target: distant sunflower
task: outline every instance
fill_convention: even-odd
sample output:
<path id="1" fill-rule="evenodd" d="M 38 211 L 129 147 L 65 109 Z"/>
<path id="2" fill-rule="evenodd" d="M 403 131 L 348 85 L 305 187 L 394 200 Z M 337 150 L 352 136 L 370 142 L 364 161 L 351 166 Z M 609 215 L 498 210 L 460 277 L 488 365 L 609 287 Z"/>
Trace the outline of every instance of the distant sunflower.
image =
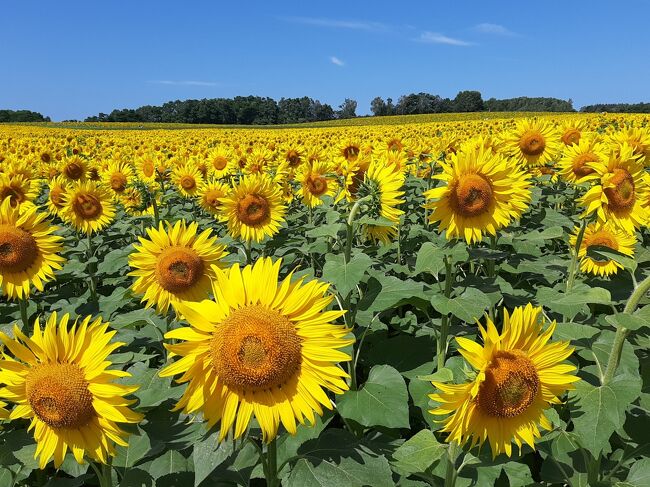
<path id="1" fill-rule="evenodd" d="M 143 182 L 151 186 L 156 181 L 157 167 L 157 159 L 154 153 L 147 153 L 135 159 L 135 168 L 138 178 Z"/>
<path id="2" fill-rule="evenodd" d="M 510 155 L 514 160 L 527 166 L 531 166 L 542 165 L 552 161 L 558 156 L 562 146 L 559 139 L 559 135 L 551 124 L 547 121 L 531 119 L 525 119 L 517 122 L 516 128 L 505 134 L 503 138 L 503 148 L 506 154 Z"/>
<path id="3" fill-rule="evenodd" d="M 87 176 L 88 166 L 87 162 L 84 159 L 77 155 L 74 155 L 66 158 L 60 163 L 60 170 L 62 175 L 67 179 L 71 181 L 81 181 L 85 180 Z"/>
<path id="4" fill-rule="evenodd" d="M 54 271 L 61 269 L 64 258 L 57 254 L 62 251 L 62 237 L 53 235 L 58 228 L 50 225 L 45 219 L 47 214 L 38 212 L 35 206 L 24 209 L 12 208 L 9 197 L 0 204 L 0 287 L 2 294 L 11 298 L 25 299 L 29 296 L 32 283 L 41 292 L 44 288 L 44 283 L 54 278 Z"/>
<path id="5" fill-rule="evenodd" d="M 580 261 L 580 268 L 583 272 L 595 275 L 604 276 L 609 276 L 617 273 L 619 269 L 623 269 L 623 266 L 612 260 L 602 259 L 594 259 L 587 254 L 591 246 L 599 246 L 606 247 L 624 254 L 630 257 L 634 255 L 634 248 L 636 244 L 636 238 L 634 234 L 630 234 L 610 223 L 593 223 L 586 226 L 585 230 L 578 254 Z M 575 247 L 579 228 L 575 228 L 574 233 L 570 238 L 570 242 L 571 246 Z"/>
<path id="6" fill-rule="evenodd" d="M 197 197 L 200 206 L 206 211 L 214 216 L 221 216 L 220 208 L 222 205 L 222 199 L 226 197 L 231 188 L 228 185 L 219 181 L 211 180 L 204 183 L 199 190 Z"/>
<path id="7" fill-rule="evenodd" d="M 384 166 L 384 159 L 373 159 L 357 192 L 359 199 L 370 195 L 370 199 L 367 205 L 369 211 L 364 215 L 374 219 L 383 219 L 388 224 L 363 224 L 362 233 L 365 238 L 376 242 L 389 243 L 397 233 L 400 217 L 404 212 L 397 207 L 405 201 L 401 199 L 404 193 L 402 189 L 404 178 L 402 172 L 396 172 L 394 166 Z"/>
<path id="8" fill-rule="evenodd" d="M 197 235 L 198 225 L 194 222 L 187 226 L 184 220 L 172 225 L 168 223 L 166 229 L 162 221 L 157 229 L 147 228 L 148 239 L 139 236 L 140 245 L 134 244 L 135 251 L 129 255 L 129 265 L 133 270 L 128 274 L 137 278 L 131 287 L 134 293 L 143 295 L 142 300 L 149 307 L 155 305 L 158 313 L 166 314 L 170 305 L 176 307 L 179 302 L 192 301 L 199 301 L 206 298 L 211 288 L 211 281 L 214 277 L 214 265 L 218 266 L 225 255 L 224 246 L 216 244 L 217 237 L 212 235 L 212 230 L 208 229 Z"/>
<path id="9" fill-rule="evenodd" d="M 595 170 L 592 166 L 592 163 L 605 162 L 608 158 L 608 150 L 606 145 L 600 142 L 594 137 L 582 137 L 578 142 L 568 146 L 563 150 L 563 155 L 558 164 L 560 176 L 566 181 L 574 184 L 591 178 L 597 177 Z"/>
<path id="10" fill-rule="evenodd" d="M 215 268 L 217 278 L 213 286 L 214 300 L 179 304 L 178 309 L 190 325 L 168 332 L 164 337 L 169 340 L 184 340 L 183 344 L 166 344 L 167 349 L 180 359 L 161 370 L 162 377 L 182 374 L 178 382 L 189 383 L 176 408 L 190 414 L 201 411 L 210 428 L 220 421 L 220 441 L 234 428 L 234 438 L 242 436 L 254 415 L 262 430 L 264 440 L 268 442 L 276 437 L 281 422 L 290 434 L 296 434 L 297 424 L 314 423 L 316 414 L 322 415 L 323 408 L 332 409 L 332 403 L 325 390 L 340 394 L 349 388 L 344 380 L 348 376 L 336 363 L 351 360 L 349 354 L 338 350 L 354 343 L 348 328 L 331 323 L 345 313 L 339 310 L 324 311 L 333 300 L 333 295 L 327 293 L 328 285 L 315 280 L 304 284 L 303 278 L 292 282 L 291 274 L 282 281 L 278 278 L 281 261 L 264 258 L 242 269 L 237 264 L 225 271 Z"/>
<path id="11" fill-rule="evenodd" d="M 328 196 L 333 197 L 338 186 L 335 178 L 329 175 L 331 171 L 330 164 L 324 161 L 316 161 L 312 163 L 305 163 L 297 170 L 296 179 L 300 184 L 300 193 L 304 202 L 308 207 L 312 208 L 323 203 L 323 197 Z"/>
<path id="12" fill-rule="evenodd" d="M 450 415 L 444 421 L 443 432 L 448 432 L 447 442 L 455 441 L 461 445 L 470 442 L 470 448 L 488 441 L 494 458 L 504 452 L 509 458 L 512 453 L 512 440 L 521 449 L 523 442 L 535 449 L 535 440 L 541 437 L 538 425 L 547 430 L 552 430 L 552 425 L 543 412 L 552 405 L 561 403 L 560 398 L 579 378 L 572 374 L 577 367 L 561 363 L 570 356 L 574 350 L 568 341 L 548 343 L 556 327 L 554 320 L 545 331 L 542 308 L 529 305 L 515 308 L 511 316 L 504 308 L 504 321 L 501 335 L 488 317 L 486 330 L 479 324 L 480 332 L 484 342 L 483 346 L 467 338 L 456 338 L 460 353 L 476 371 L 476 377 L 473 381 L 463 384 L 432 383 L 442 392 L 430 395 L 431 399 L 441 404 L 429 413 L 436 415 Z"/>
<path id="13" fill-rule="evenodd" d="M 224 145 L 219 145 L 208 153 L 207 160 L 209 164 L 209 174 L 218 179 L 220 179 L 236 172 L 237 166 L 234 154 L 230 148 Z"/>
<path id="14" fill-rule="evenodd" d="M 530 175 L 507 159 L 481 147 L 475 147 L 449 155 L 449 162 L 441 162 L 442 173 L 432 177 L 443 181 L 443 185 L 425 192 L 425 198 L 435 200 L 427 203 L 424 207 L 434 210 L 428 219 L 432 223 L 440 222 L 440 228 L 446 231 L 447 239 L 464 238 L 468 244 L 482 240 L 484 232 L 496 236 L 496 231 L 510 224 L 512 220 L 519 217 L 527 208 L 531 198 L 530 185 Z"/>
<path id="15" fill-rule="evenodd" d="M 22 418 L 31 420 L 29 430 L 33 430 L 37 446 L 35 456 L 39 456 L 39 465 L 42 470 L 53 457 L 56 469 L 63 463 L 67 450 L 71 451 L 78 463 L 84 463 L 84 454 L 101 463 L 108 463 L 109 457 L 115 455 L 114 443 L 127 447 L 125 439 L 128 435 L 116 423 L 138 423 L 143 417 L 127 407 L 136 401 L 124 398 L 139 388 L 115 383 L 115 379 L 131 376 L 127 371 L 106 369 L 112 364 L 106 357 L 124 343 L 109 343 L 115 332 L 107 332 L 108 325 L 99 318 L 91 322 L 90 316 L 68 329 L 69 314 L 64 314 L 58 324 L 56 311 L 49 318 L 43 331 L 37 318 L 32 336 L 28 337 L 15 325 L 13 339 L 0 331 L 0 339 L 15 358 L 6 357 L 0 361 L 0 382 L 7 384 L 0 392 L 0 396 L 16 404 L 10 415 L 10 420 Z"/>
<path id="16" fill-rule="evenodd" d="M 250 175 L 243 177 L 240 181 L 223 200 L 222 211 L 224 216 L 228 221 L 228 232 L 234 238 L 239 238 L 243 240 L 260 242 L 267 236 L 272 236 L 277 233 L 284 218 L 286 207 L 283 203 L 281 191 L 277 184 L 269 177 L 265 175 Z"/>
<path id="17" fill-rule="evenodd" d="M 610 221 L 622 228 L 628 233 L 634 233 L 635 229 L 648 224 L 650 216 L 643 205 L 650 187 L 648 187 L 643 165 L 631 146 L 624 144 L 612 153 L 608 160 L 590 164 L 598 176 L 598 182 L 580 199 L 580 203 L 585 209 L 583 217 L 596 213 L 598 220 L 602 223 Z"/>
<path id="18" fill-rule="evenodd" d="M 68 222 L 77 230 L 87 234 L 91 234 L 99 231 L 111 224 L 115 216 L 115 207 L 110 194 L 105 188 L 91 181 L 77 182 L 70 187 L 66 195 L 66 203 L 60 214 L 64 221 Z"/>
<path id="19" fill-rule="evenodd" d="M 203 184 L 204 179 L 196 165 L 190 162 L 188 162 L 173 168 L 171 176 L 172 182 L 175 184 L 178 190 L 184 197 L 189 198 L 194 197 L 198 194 L 200 186 Z"/>
<path id="20" fill-rule="evenodd" d="M 560 139 L 564 145 L 569 146 L 575 145 L 579 143 L 581 139 L 585 127 L 585 123 L 583 120 L 579 120 L 571 119 L 571 120 L 564 122 L 561 126 L 559 130 L 560 135 Z"/>
<path id="21" fill-rule="evenodd" d="M 134 171 L 130 164 L 122 161 L 111 161 L 102 173 L 101 177 L 105 187 L 109 188 L 114 193 L 116 197 L 123 193 L 134 178 Z"/>
<path id="22" fill-rule="evenodd" d="M 11 175 L 0 173 L 0 203 L 9 198 L 11 206 L 15 208 L 22 207 L 27 207 L 34 206 L 33 201 L 37 198 L 39 190 L 39 184 L 35 181 L 29 179 L 22 175 L 17 174 Z"/>

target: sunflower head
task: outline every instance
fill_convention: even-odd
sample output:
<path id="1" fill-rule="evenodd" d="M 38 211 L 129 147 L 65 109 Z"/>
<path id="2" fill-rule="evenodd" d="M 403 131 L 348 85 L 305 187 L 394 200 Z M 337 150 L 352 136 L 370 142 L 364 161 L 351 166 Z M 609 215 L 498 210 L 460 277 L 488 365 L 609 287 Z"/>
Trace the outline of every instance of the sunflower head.
<path id="1" fill-rule="evenodd" d="M 603 277 L 606 277 L 617 273 L 623 266 L 613 260 L 593 258 L 589 255 L 589 249 L 593 247 L 605 247 L 623 253 L 624 255 L 633 256 L 636 243 L 636 238 L 634 234 L 627 233 L 624 229 L 620 228 L 609 222 L 603 223 L 593 223 L 588 225 L 585 229 L 578 254 L 580 261 L 580 269 L 586 273 Z M 575 247 L 579 230 L 577 227 L 570 239 L 570 244 Z"/>
<path id="2" fill-rule="evenodd" d="M 115 206 L 112 200 L 111 194 L 102 186 L 92 181 L 76 182 L 69 188 L 65 198 L 65 206 L 61 212 L 61 217 L 79 231 L 89 234 L 102 230 L 112 222 L 115 216 Z"/>

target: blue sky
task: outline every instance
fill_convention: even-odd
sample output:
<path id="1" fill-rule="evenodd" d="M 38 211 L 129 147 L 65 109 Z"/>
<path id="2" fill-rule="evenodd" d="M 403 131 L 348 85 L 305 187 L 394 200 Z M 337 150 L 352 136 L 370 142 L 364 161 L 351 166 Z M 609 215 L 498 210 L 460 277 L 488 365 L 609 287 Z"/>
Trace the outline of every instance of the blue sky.
<path id="1" fill-rule="evenodd" d="M 252 94 L 276 98 L 309 96 L 337 107 L 346 97 L 358 100 L 358 114 L 368 113 L 370 100 L 376 96 L 397 98 L 404 94 L 423 91 L 453 98 L 460 89 L 481 90 L 484 99 L 523 96 L 551 96 L 573 99 L 575 107 L 598 102 L 650 102 L 650 2 L 644 0 L 600 1 L 410 1 L 247 2 L 87 1 L 4 0 L 0 20 L 0 108 L 31 109 L 58 120 L 84 117 L 118 108 L 130 108 L 178 99 L 227 97 Z"/>

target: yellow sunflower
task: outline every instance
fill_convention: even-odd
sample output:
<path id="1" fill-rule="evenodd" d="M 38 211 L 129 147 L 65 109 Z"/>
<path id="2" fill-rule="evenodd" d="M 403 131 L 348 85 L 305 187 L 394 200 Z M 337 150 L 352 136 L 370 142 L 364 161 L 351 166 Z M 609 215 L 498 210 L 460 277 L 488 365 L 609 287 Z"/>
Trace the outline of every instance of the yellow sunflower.
<path id="1" fill-rule="evenodd" d="M 526 119 L 516 122 L 516 128 L 507 133 L 503 136 L 504 152 L 518 162 L 528 166 L 542 165 L 552 161 L 558 156 L 562 147 L 559 136 L 551 123 L 546 121 L 533 119 Z"/>
<path id="2" fill-rule="evenodd" d="M 47 204 L 48 210 L 51 215 L 59 215 L 65 205 L 65 200 L 68 188 L 68 183 L 66 179 L 61 176 L 57 176 L 48 182 L 48 195 Z"/>
<path id="3" fill-rule="evenodd" d="M 227 271 L 215 268 L 217 278 L 213 286 L 214 300 L 180 304 L 178 308 L 190 325 L 166 333 L 165 338 L 185 341 L 165 346 L 180 359 L 161 370 L 161 377 L 182 374 L 177 382 L 189 384 L 176 407 L 188 414 L 202 412 L 210 427 L 220 421 L 220 441 L 234 428 L 234 438 L 240 437 L 245 431 L 253 414 L 262 429 L 264 440 L 268 442 L 276 437 L 280 421 L 291 435 L 296 433 L 297 424 L 314 423 L 315 414 L 322 415 L 324 407 L 332 410 L 332 403 L 325 390 L 340 394 L 349 388 L 344 380 L 348 376 L 336 363 L 351 360 L 348 354 L 339 350 L 353 343 L 348 328 L 331 323 L 345 313 L 338 310 L 324 311 L 333 300 L 333 295 L 327 294 L 328 284 L 314 280 L 307 283 L 302 279 L 292 282 L 291 274 L 280 282 L 278 277 L 281 261 L 264 258 L 241 269 L 237 263 Z"/>
<path id="4" fill-rule="evenodd" d="M 629 234 L 625 231 L 608 222 L 603 224 L 599 223 L 593 223 L 586 226 L 578 254 L 580 261 L 580 268 L 583 272 L 599 276 L 609 276 L 617 273 L 619 269 L 623 269 L 623 266 L 612 260 L 604 260 L 594 259 L 587 255 L 589 248 L 593 246 L 603 246 L 622 253 L 630 257 L 634 255 L 634 248 L 636 244 L 636 238 L 634 234 Z M 577 241 L 577 235 L 580 229 L 575 227 L 574 233 L 570 238 L 570 244 L 575 248 Z"/>
<path id="5" fill-rule="evenodd" d="M 215 244 L 217 237 L 212 235 L 212 230 L 208 229 L 197 235 L 198 225 L 194 222 L 187 226 L 184 220 L 171 225 L 167 222 L 167 229 L 161 221 L 158 229 L 147 228 L 148 239 L 139 236 L 140 245 L 134 244 L 135 251 L 129 255 L 129 266 L 134 269 L 129 275 L 137 278 L 131 287 L 135 294 L 143 294 L 142 302 L 146 301 L 146 307 L 155 305 L 158 313 L 166 314 L 170 305 L 176 307 L 179 302 L 192 301 L 199 301 L 206 298 L 211 288 L 211 281 L 214 277 L 214 264 L 221 265 L 220 261 L 226 254 L 224 246 Z"/>
<path id="6" fill-rule="evenodd" d="M 578 120 L 574 119 L 565 122 L 561 125 L 560 130 L 560 139 L 564 145 L 569 146 L 578 144 L 580 142 L 583 132 L 585 128 L 585 122 L 582 120 Z"/>
<path id="7" fill-rule="evenodd" d="M 493 323 L 488 317 L 486 329 L 479 325 L 484 346 L 464 337 L 456 338 L 460 353 L 476 371 L 476 379 L 464 384 L 448 384 L 433 382 L 434 386 L 442 392 L 430 395 L 431 399 L 440 404 L 429 413 L 436 415 L 450 415 L 444 421 L 443 432 L 450 433 L 446 441 L 454 441 L 461 445 L 470 442 L 470 448 L 488 441 L 494 458 L 503 452 L 510 457 L 512 453 L 512 440 L 521 449 L 523 442 L 535 449 L 535 439 L 541 437 L 538 425 L 547 430 L 552 429 L 552 425 L 543 412 L 552 405 L 561 403 L 560 398 L 579 378 L 572 374 L 577 368 L 572 365 L 562 363 L 574 350 L 568 341 L 548 343 L 557 325 L 554 320 L 545 331 L 542 308 L 529 305 L 515 308 L 511 315 L 504 309 L 503 333 L 499 334 Z"/>
<path id="8" fill-rule="evenodd" d="M 622 228 L 628 233 L 634 233 L 635 229 L 648 224 L 650 215 L 643 205 L 650 187 L 648 187 L 643 165 L 631 146 L 624 144 L 612 153 L 608 160 L 589 164 L 595 171 L 598 177 L 598 182 L 578 201 L 585 209 L 583 217 L 596 213 L 598 220 L 602 223 L 610 221 Z"/>
<path id="9" fill-rule="evenodd" d="M 597 137 L 582 137 L 578 142 L 568 146 L 563 150 L 563 155 L 558 164 L 560 169 L 559 174 L 565 181 L 576 184 L 587 179 L 598 177 L 590 163 L 605 162 L 608 158 L 608 149 L 606 145 L 598 141 Z"/>
<path id="10" fill-rule="evenodd" d="M 101 175 L 102 182 L 104 183 L 105 187 L 109 188 L 114 193 L 116 197 L 123 193 L 127 188 L 127 187 L 134 177 L 134 171 L 130 164 L 122 161 L 111 161 Z"/>
<path id="11" fill-rule="evenodd" d="M 39 190 L 39 185 L 35 180 L 31 180 L 22 175 L 16 174 L 11 176 L 7 174 L 0 173 L 0 203 L 9 197 L 11 206 L 15 208 L 20 207 L 29 207 L 34 206 L 33 201 L 37 198 Z"/>
<path id="12" fill-rule="evenodd" d="M 208 153 L 207 159 L 209 164 L 209 173 L 215 178 L 220 179 L 232 174 L 237 171 L 237 166 L 235 157 L 231 149 L 224 145 L 219 145 Z"/>
<path id="13" fill-rule="evenodd" d="M 435 200 L 427 203 L 424 207 L 434 210 L 428 219 L 432 223 L 440 222 L 440 228 L 446 230 L 446 239 L 465 238 L 468 244 L 482 240 L 484 232 L 494 236 L 499 228 L 507 227 L 513 219 L 517 218 L 526 210 L 531 199 L 530 186 L 530 175 L 499 154 L 495 154 L 479 146 L 449 155 L 448 162 L 440 162 L 443 172 L 432 177 L 443 181 L 443 185 L 425 192 L 425 198 Z"/>
<path id="14" fill-rule="evenodd" d="M 31 420 L 29 430 L 33 430 L 37 445 L 35 456 L 39 456 L 39 465 L 42 470 L 53 457 L 56 469 L 63 463 L 66 453 L 69 449 L 78 463 L 83 463 L 85 454 L 97 462 L 108 463 L 109 457 L 115 455 L 114 444 L 126 446 L 125 438 L 129 435 L 116 423 L 138 423 L 143 417 L 127 407 L 135 401 L 124 398 L 139 387 L 114 383 L 115 379 L 131 376 L 126 371 L 106 369 L 112 364 L 106 357 L 124 343 L 109 343 L 115 332 L 107 331 L 108 325 L 99 318 L 91 322 L 90 315 L 68 329 L 69 315 L 65 313 L 57 323 L 57 314 L 53 312 L 42 331 L 37 318 L 32 336 L 28 337 L 15 325 L 13 339 L 0 331 L 0 339 L 15 358 L 6 357 L 0 361 L 0 382 L 7 385 L 0 391 L 0 397 L 16 404 L 10 414 L 12 420 L 22 418 Z"/>
<path id="15" fill-rule="evenodd" d="M 650 165 L 650 130 L 648 127 L 640 128 L 630 128 L 614 132 L 611 139 L 617 147 L 626 144 L 632 148 L 633 154 L 642 158 L 641 162 L 647 166 Z"/>
<path id="16" fill-rule="evenodd" d="M 370 195 L 367 205 L 369 209 L 365 216 L 375 219 L 383 219 L 387 221 L 387 225 L 375 224 L 363 224 L 362 233 L 365 239 L 388 244 L 397 233 L 400 217 L 404 212 L 397 207 L 405 201 L 400 199 L 403 195 L 402 186 L 405 178 L 401 172 L 396 172 L 393 165 L 384 166 L 384 159 L 380 158 L 372 161 L 357 192 L 358 199 Z"/>
<path id="17" fill-rule="evenodd" d="M 30 295 L 30 285 L 33 284 L 39 291 L 43 291 L 45 282 L 54 279 L 54 271 L 60 269 L 64 259 L 56 254 L 62 251 L 62 237 L 52 235 L 57 228 L 50 225 L 45 219 L 47 214 L 38 212 L 34 206 L 24 209 L 12 208 L 9 197 L 0 204 L 0 286 L 3 295 L 7 296 L 11 299 L 17 298 L 24 299 Z"/>
<path id="18" fill-rule="evenodd" d="M 199 190 L 197 197 L 200 206 L 206 211 L 216 217 L 221 216 L 220 209 L 222 203 L 222 199 L 225 198 L 230 190 L 230 187 L 226 184 L 216 180 L 211 180 L 204 183 Z"/>
<path id="19" fill-rule="evenodd" d="M 87 176 L 88 166 L 86 161 L 78 155 L 72 155 L 74 156 L 66 157 L 60 164 L 60 170 L 62 175 L 67 179 L 71 181 L 81 181 L 85 180 Z"/>
<path id="20" fill-rule="evenodd" d="M 99 231 L 111 224 L 115 216 L 115 207 L 110 193 L 103 187 L 92 181 L 76 182 L 69 188 L 65 198 L 65 205 L 60 213 L 63 220 L 69 223 L 77 230 L 84 233 L 89 234 Z"/>
<path id="21" fill-rule="evenodd" d="M 301 184 L 300 193 L 304 202 L 308 207 L 312 208 L 323 203 L 323 197 L 328 196 L 333 197 L 338 187 L 336 178 L 329 176 L 331 171 L 330 164 L 324 161 L 315 161 L 314 163 L 303 163 L 298 170 L 296 176 L 296 180 Z"/>
<path id="22" fill-rule="evenodd" d="M 277 184 L 268 175 L 255 175 L 244 176 L 222 201 L 222 211 L 224 216 L 228 221 L 228 232 L 234 238 L 238 238 L 248 241 L 260 242 L 267 236 L 273 236 L 278 232 L 283 221 L 286 207 L 283 203 L 282 194 Z"/>

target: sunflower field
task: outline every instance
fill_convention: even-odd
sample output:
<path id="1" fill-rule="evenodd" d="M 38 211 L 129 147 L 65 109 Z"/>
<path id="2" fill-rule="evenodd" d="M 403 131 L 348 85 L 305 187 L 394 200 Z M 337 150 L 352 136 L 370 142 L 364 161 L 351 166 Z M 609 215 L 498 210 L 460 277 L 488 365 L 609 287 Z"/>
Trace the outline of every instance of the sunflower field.
<path id="1" fill-rule="evenodd" d="M 231 128 L 227 127 L 0 125 L 0 486 L 85 486 L 353 486 L 599 486 L 644 487 L 650 484 L 650 231 L 650 117 L 641 115 L 482 115 L 428 120 L 396 116 L 367 125 L 299 128 Z"/>

